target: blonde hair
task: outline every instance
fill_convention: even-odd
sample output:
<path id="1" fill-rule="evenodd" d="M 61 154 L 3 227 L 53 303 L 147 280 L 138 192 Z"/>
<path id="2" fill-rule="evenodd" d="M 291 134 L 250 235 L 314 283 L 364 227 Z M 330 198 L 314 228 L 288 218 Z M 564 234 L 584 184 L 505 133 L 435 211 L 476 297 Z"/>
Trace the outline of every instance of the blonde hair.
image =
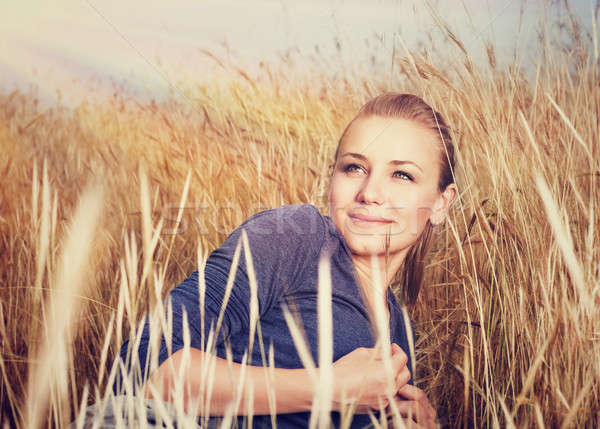
<path id="1" fill-rule="evenodd" d="M 338 142 L 332 166 L 336 163 L 342 141 L 353 122 L 359 118 L 371 116 L 376 116 L 412 120 L 431 131 L 438 137 L 440 176 L 438 180 L 438 192 L 443 192 L 448 185 L 454 182 L 454 148 L 449 128 L 441 114 L 428 105 L 424 100 L 414 94 L 390 93 L 384 93 L 370 100 L 361 107 L 356 115 L 348 124 L 344 130 Z M 409 303 L 416 302 L 424 274 L 425 260 L 433 241 L 433 226 L 428 219 L 425 227 L 419 238 L 410 248 L 393 284 L 401 284 L 402 300 Z"/>

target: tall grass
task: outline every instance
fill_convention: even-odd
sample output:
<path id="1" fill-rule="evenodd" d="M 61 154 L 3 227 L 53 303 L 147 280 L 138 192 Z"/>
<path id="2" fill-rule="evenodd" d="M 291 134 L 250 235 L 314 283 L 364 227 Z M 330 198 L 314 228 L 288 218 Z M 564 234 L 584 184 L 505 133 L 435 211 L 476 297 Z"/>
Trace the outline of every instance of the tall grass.
<path id="1" fill-rule="evenodd" d="M 207 254 L 247 217 L 260 210 L 290 203 L 313 203 L 326 214 L 327 168 L 344 125 L 365 100 L 385 90 L 416 93 L 432 104 L 453 126 L 457 160 L 456 178 L 461 192 L 444 230 L 438 235 L 426 272 L 426 282 L 416 305 L 407 309 L 416 325 L 416 382 L 427 391 L 445 426 L 456 427 L 597 427 L 600 423 L 600 257 L 599 253 L 600 97 L 597 26 L 590 40 L 571 21 L 571 41 L 559 44 L 549 31 L 543 31 L 534 59 L 534 78 L 526 78 L 518 61 L 503 70 L 496 63 L 493 45 L 488 46 L 489 65 L 477 65 L 447 26 L 448 56 L 455 61 L 441 69 L 442 60 L 407 49 L 395 53 L 393 78 L 354 70 L 332 77 L 318 71 L 295 75 L 293 60 L 264 67 L 256 78 L 238 70 L 237 78 L 188 86 L 185 98 L 145 104 L 118 94 L 107 102 L 39 111 L 34 94 L 14 93 L 0 95 L 0 253 L 1 423 L 8 427 L 66 426 L 89 403 L 105 404 L 113 399 L 105 389 L 117 374 L 109 367 L 124 339 L 131 338 L 144 313 L 154 312 L 153 340 L 169 329 L 161 299 L 195 268 L 201 269 Z M 286 317 L 303 361 L 315 383 L 327 383 L 327 370 L 318 374 L 290 313 Z M 330 398 L 322 388 L 312 414 L 323 423 Z M 261 342 L 267 378 L 274 358 Z M 189 421 L 181 399 L 174 411 L 180 422 Z M 319 315 L 327 319 L 327 299 L 319 302 Z M 102 181 L 102 192 L 85 188 L 93 181 Z M 131 398 L 127 415 L 143 408 Z M 330 365 L 325 345 L 318 365 Z M 206 362 L 205 381 L 211 386 L 211 362 Z M 254 308 L 251 329 L 261 330 Z M 240 380 L 235 404 L 240 401 L 243 385 Z M 156 412 L 169 420 L 165 406 Z M 177 383 L 181 398 L 186 384 Z M 233 405 L 223 424 L 232 419 Z"/>

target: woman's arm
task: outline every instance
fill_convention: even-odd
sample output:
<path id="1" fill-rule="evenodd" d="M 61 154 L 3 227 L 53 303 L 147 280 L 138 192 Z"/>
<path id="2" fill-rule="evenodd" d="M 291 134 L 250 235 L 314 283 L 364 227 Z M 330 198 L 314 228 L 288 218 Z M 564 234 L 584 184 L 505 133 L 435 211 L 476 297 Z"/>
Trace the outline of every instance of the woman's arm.
<path id="1" fill-rule="evenodd" d="M 252 409 L 255 415 L 270 414 L 269 401 L 269 390 L 273 388 L 275 395 L 275 413 L 284 413 L 310 411 L 314 393 L 309 373 L 304 368 L 298 369 L 274 368 L 274 382 L 268 384 L 266 374 L 271 369 L 260 366 L 246 365 L 244 378 L 246 383 L 251 379 L 254 390 Z M 214 378 L 208 411 L 210 415 L 224 415 L 229 404 L 234 400 L 241 374 L 242 365 L 233 361 L 231 373 L 226 359 L 211 356 L 200 349 L 190 348 L 190 362 L 182 377 L 185 381 L 184 392 L 184 411 L 202 415 L 205 402 L 205 392 L 201 392 L 203 368 L 203 360 L 213 357 L 216 361 L 213 374 Z M 174 399 L 173 395 L 175 382 L 182 362 L 183 348 L 174 353 L 162 363 L 149 379 L 153 386 L 163 385 L 160 400 L 173 403 Z M 246 395 L 246 390 L 244 385 L 237 412 L 238 416 L 247 414 Z M 153 399 L 154 397 L 146 384 L 144 391 L 144 397 Z M 194 404 L 200 404 L 200 410 L 193 409 Z M 208 389 L 208 383 L 205 379 L 204 390 Z M 190 396 L 187 395 L 189 386 Z"/>
<path id="2" fill-rule="evenodd" d="M 393 344 L 391 357 L 392 377 L 388 376 L 380 349 L 362 347 L 354 350 L 333 363 L 333 394 L 332 411 L 340 411 L 344 404 L 340 402 L 342 389 L 347 397 L 356 403 L 355 413 L 364 413 L 388 406 L 386 391 L 390 386 L 395 394 L 409 381 L 410 374 L 406 365 L 408 358 L 398 345 Z M 252 409 L 254 414 L 258 415 L 271 413 L 269 406 L 269 391 L 274 389 L 275 409 L 276 414 L 310 411 L 315 391 L 310 375 L 306 369 L 273 368 L 274 375 L 272 384 L 267 382 L 265 369 L 270 372 L 270 368 L 247 365 L 244 381 L 251 379 L 254 389 Z M 187 413 L 202 414 L 205 394 L 202 390 L 203 361 L 208 358 L 216 358 L 213 376 L 214 378 L 208 413 L 212 415 L 224 415 L 228 405 L 234 400 L 238 385 L 232 381 L 241 379 L 241 364 L 233 362 L 231 372 L 225 359 L 211 356 L 199 349 L 190 348 L 190 362 L 182 377 L 188 386 L 184 386 L 184 409 Z M 159 400 L 173 403 L 174 384 L 182 362 L 183 348 L 174 353 L 162 363 L 149 380 L 155 386 L 163 385 Z M 247 410 L 245 386 L 244 386 L 236 415 L 245 415 Z M 146 386 L 144 396 L 154 399 L 150 389 Z M 200 404 L 201 410 L 193 409 L 194 404 Z M 205 379 L 205 386 L 209 383 Z"/>

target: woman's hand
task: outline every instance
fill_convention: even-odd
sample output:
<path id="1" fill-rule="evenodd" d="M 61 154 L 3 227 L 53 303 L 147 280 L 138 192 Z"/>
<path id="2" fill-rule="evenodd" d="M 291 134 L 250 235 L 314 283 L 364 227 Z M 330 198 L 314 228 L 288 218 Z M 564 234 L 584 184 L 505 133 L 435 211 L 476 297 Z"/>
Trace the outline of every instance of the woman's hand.
<path id="1" fill-rule="evenodd" d="M 353 413 L 363 414 L 384 408 L 389 404 L 388 397 L 386 393 L 389 383 L 382 356 L 381 349 L 360 347 L 354 350 L 333 363 L 334 383 L 333 411 L 341 411 L 342 407 L 341 399 L 342 391 L 345 391 L 345 404 L 348 405 L 356 400 L 356 408 Z M 402 386 L 406 385 L 410 377 L 410 373 L 406 365 L 408 357 L 397 344 L 392 344 L 392 353 L 390 357 L 392 366 L 393 380 L 391 386 L 393 390 L 392 395 L 396 394 Z"/>
<path id="2" fill-rule="evenodd" d="M 403 418 L 403 421 L 407 428 L 419 428 L 430 429 L 437 428 L 436 419 L 437 421 L 437 414 L 423 390 L 408 384 L 406 384 L 399 389 L 397 394 L 394 399 L 400 414 Z M 388 419 L 393 419 L 391 405 L 388 404 L 385 410 Z"/>

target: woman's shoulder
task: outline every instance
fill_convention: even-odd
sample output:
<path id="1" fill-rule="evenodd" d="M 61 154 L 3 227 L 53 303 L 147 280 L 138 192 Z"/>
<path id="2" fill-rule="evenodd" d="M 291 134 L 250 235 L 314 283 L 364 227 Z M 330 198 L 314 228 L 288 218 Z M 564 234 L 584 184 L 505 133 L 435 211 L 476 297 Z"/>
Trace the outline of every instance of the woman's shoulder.
<path id="1" fill-rule="evenodd" d="M 282 218 L 292 216 L 323 216 L 314 204 L 305 203 L 303 204 L 288 204 L 273 208 L 266 209 L 253 214 L 243 223 L 245 223 L 254 219 L 274 217 L 277 218 Z"/>
<path id="2" fill-rule="evenodd" d="M 257 263 L 271 267 L 278 266 L 281 270 L 283 266 L 304 267 L 311 267 L 317 264 L 319 258 L 326 249 L 329 254 L 340 248 L 338 233 L 330 218 L 321 214 L 318 208 L 311 204 L 292 204 L 260 211 L 250 216 L 233 231 L 218 248 L 212 252 L 213 259 L 221 257 L 232 259 L 245 234 L 247 238 L 250 253 L 257 257 Z"/>
<path id="3" fill-rule="evenodd" d="M 251 253 L 259 255 L 263 261 L 270 260 L 278 260 L 281 256 L 285 259 L 294 258 L 306 259 L 318 255 L 323 243 L 327 241 L 327 233 L 328 225 L 326 219 L 313 204 L 292 204 L 264 210 L 254 213 L 232 231 L 219 248 L 215 249 L 214 254 L 232 254 L 239 244 L 243 234 L 246 234 Z"/>
<path id="4" fill-rule="evenodd" d="M 282 235 L 287 237 L 292 236 L 301 237 L 305 239 L 315 238 L 322 239 L 326 232 L 330 227 L 327 217 L 322 214 L 317 207 L 311 204 L 291 204 L 260 211 L 252 215 L 241 224 L 238 229 L 244 229 L 249 233 L 257 235 Z"/>
<path id="5" fill-rule="evenodd" d="M 218 271 L 222 281 L 226 281 L 229 269 L 235 259 L 235 255 L 239 252 L 238 268 L 244 278 L 248 273 L 246 257 L 250 257 L 259 286 L 259 296 L 269 297 L 260 308 L 269 308 L 276 298 L 283 290 L 280 286 L 284 284 L 289 288 L 293 288 L 312 270 L 316 269 L 319 255 L 323 246 L 327 242 L 326 221 L 317 208 L 310 204 L 295 204 L 259 211 L 248 218 L 235 229 L 210 255 L 207 264 L 209 272 Z M 248 243 L 242 239 L 245 233 Z"/>

